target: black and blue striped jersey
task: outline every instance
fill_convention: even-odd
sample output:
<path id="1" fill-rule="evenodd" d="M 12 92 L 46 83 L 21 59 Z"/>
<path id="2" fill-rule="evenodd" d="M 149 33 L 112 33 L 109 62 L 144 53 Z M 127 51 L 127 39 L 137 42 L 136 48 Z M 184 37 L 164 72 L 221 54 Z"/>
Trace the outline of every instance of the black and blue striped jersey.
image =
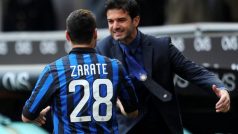
<path id="1" fill-rule="evenodd" d="M 116 118 L 116 102 L 118 97 L 120 99 L 126 112 L 131 112 L 137 110 L 137 98 L 132 83 L 121 64 L 118 60 L 108 58 L 95 53 L 95 50 L 90 48 L 74 48 L 68 55 L 61 58 L 52 63 L 47 65 L 41 73 L 29 99 L 27 100 L 23 109 L 23 115 L 29 119 L 33 120 L 38 116 L 40 111 L 48 105 L 51 105 L 54 133 L 60 134 L 77 133 L 75 134 L 91 133 L 118 134 L 118 128 Z"/>

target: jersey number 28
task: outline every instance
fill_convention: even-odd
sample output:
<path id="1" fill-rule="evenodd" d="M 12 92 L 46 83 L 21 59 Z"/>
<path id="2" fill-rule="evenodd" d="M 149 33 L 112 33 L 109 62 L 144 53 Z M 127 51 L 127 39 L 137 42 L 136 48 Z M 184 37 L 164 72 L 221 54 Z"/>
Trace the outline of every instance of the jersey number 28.
<path id="1" fill-rule="evenodd" d="M 110 101 L 113 96 L 113 87 L 112 82 L 108 79 L 96 79 L 93 83 L 93 96 L 95 100 L 94 104 L 93 102 L 92 114 L 93 118 L 97 121 L 107 121 L 111 119 L 112 113 L 112 102 Z M 77 105 L 70 115 L 70 121 L 73 122 L 84 122 L 91 121 L 91 116 L 83 116 L 79 117 L 77 116 L 78 114 L 82 109 L 85 104 L 86 104 L 90 97 L 90 90 L 89 83 L 87 80 L 81 79 L 79 80 L 74 80 L 70 82 L 69 87 L 69 92 L 75 92 L 75 88 L 80 85 L 84 87 L 84 94 L 82 98 Z M 100 96 L 99 92 L 99 88 L 101 84 L 106 85 L 106 96 L 104 97 Z M 99 108 L 100 104 L 106 104 L 106 115 L 103 116 L 99 115 Z"/>

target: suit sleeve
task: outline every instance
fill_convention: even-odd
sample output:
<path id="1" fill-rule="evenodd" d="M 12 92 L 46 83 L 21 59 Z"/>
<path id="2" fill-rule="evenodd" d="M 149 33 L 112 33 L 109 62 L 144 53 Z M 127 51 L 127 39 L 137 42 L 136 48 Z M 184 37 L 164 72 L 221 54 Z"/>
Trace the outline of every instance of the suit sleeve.
<path id="1" fill-rule="evenodd" d="M 34 120 L 39 114 L 42 109 L 46 107 L 46 105 L 48 102 L 49 98 L 50 98 L 53 91 L 52 89 L 51 91 L 53 85 L 54 79 L 53 81 L 53 76 L 50 72 L 49 66 L 46 66 L 42 72 L 41 73 L 34 88 L 30 97 L 26 102 L 23 108 L 23 110 L 22 114 L 27 118 L 31 120 Z"/>
<path id="2" fill-rule="evenodd" d="M 172 65 L 171 65 L 176 74 L 177 74 L 183 78 L 200 87 L 208 89 L 212 89 L 211 88 L 213 84 L 217 85 L 217 87 L 224 87 L 224 85 L 215 74 L 214 74 L 203 67 L 190 60 L 183 55 L 170 41 L 169 46 L 169 60 L 170 60 Z"/>

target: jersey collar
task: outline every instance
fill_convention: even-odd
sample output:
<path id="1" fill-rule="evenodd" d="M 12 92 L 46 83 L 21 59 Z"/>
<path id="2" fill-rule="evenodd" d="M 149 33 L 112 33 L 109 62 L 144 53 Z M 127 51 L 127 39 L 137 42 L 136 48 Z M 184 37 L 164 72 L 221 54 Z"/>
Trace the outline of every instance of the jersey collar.
<path id="1" fill-rule="evenodd" d="M 89 53 L 96 53 L 95 49 L 93 48 L 74 48 L 69 52 L 72 53 L 84 53 L 82 54 Z"/>

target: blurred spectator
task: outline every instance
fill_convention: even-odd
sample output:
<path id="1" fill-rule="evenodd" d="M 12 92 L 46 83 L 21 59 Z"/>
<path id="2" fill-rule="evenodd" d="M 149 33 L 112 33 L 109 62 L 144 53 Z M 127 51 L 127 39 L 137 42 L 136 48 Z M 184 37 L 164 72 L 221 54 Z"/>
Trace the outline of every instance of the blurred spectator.
<path id="1" fill-rule="evenodd" d="M 105 0 L 85 0 L 82 6 L 90 10 L 95 14 L 97 23 L 97 27 L 99 28 L 103 28 L 107 27 L 107 22 L 106 15 L 104 9 Z"/>
<path id="2" fill-rule="evenodd" d="M 150 26 L 163 25 L 165 20 L 165 8 L 166 0 L 137 0 L 137 1 L 140 6 L 140 15 L 141 19 L 140 22 L 140 26 Z"/>
<path id="3" fill-rule="evenodd" d="M 68 14 L 72 11 L 76 9 L 83 8 L 91 10 L 96 15 L 97 19 L 97 28 L 107 28 L 107 23 L 106 16 L 104 12 L 104 0 L 38 0 L 0 0 L 0 30 L 7 31 L 35 31 L 58 30 L 65 30 L 65 20 Z M 137 0 L 140 6 L 141 10 L 141 19 L 140 26 L 155 26 L 167 24 L 173 24 L 199 22 L 238 22 L 238 8 L 235 7 L 238 5 L 238 0 Z"/>
<path id="4" fill-rule="evenodd" d="M 229 9 L 229 12 L 231 19 L 232 22 L 238 22 L 238 7 L 237 9 L 238 1 L 236 0 L 224 0 L 226 4 Z"/>
<path id="5" fill-rule="evenodd" d="M 107 26 L 107 22 L 106 17 L 104 13 L 104 0 L 66 0 L 53 0 L 53 3 L 57 17 L 57 26 L 58 30 L 64 30 L 65 28 L 65 20 L 68 14 L 74 10 L 82 8 L 90 10 L 94 13 L 97 19 L 97 27 L 100 28 L 104 28 Z"/>
<path id="6" fill-rule="evenodd" d="M 156 25 L 160 25 L 164 24 L 165 12 L 164 14 L 165 8 L 165 1 L 167 0 L 137 0 L 138 4 L 139 4 L 141 9 L 141 14 L 140 12 L 141 19 L 140 26 L 147 26 Z M 97 24 L 98 28 L 106 28 L 107 26 L 107 22 L 106 15 L 104 10 L 104 6 L 105 0 L 86 0 L 83 2 L 81 2 L 81 8 L 85 8 L 90 10 L 96 15 L 97 19 Z"/>
<path id="7" fill-rule="evenodd" d="M 55 30 L 55 14 L 54 14 L 52 2 L 49 0 L 7 0 L 4 6 L 6 6 L 6 9 L 3 15 L 3 31 L 38 31 Z"/>
<path id="8" fill-rule="evenodd" d="M 2 31 L 3 19 L 3 14 L 5 11 L 6 7 L 4 6 L 7 4 L 5 4 L 7 0 L 0 0 L 0 31 Z"/>
<path id="9" fill-rule="evenodd" d="M 2 28 L 2 14 L 3 10 L 2 1 L 0 0 L 0 32 Z"/>
<path id="10" fill-rule="evenodd" d="M 66 26 L 65 22 L 66 18 L 70 12 L 77 8 L 77 5 L 82 5 L 80 4 L 82 0 L 52 0 L 54 8 L 54 9 L 56 16 L 56 22 L 57 22 L 56 24 L 57 30 L 65 30 L 65 24 Z"/>
<path id="11" fill-rule="evenodd" d="M 238 1 L 236 0 L 169 0 L 167 4 L 166 11 L 166 24 L 188 23 L 195 22 L 237 22 L 238 18 L 238 10 L 235 5 L 238 5 Z"/>
<path id="12" fill-rule="evenodd" d="M 57 21 L 59 30 L 61 30 L 65 29 L 65 21 L 61 21 L 66 19 L 68 13 L 69 14 L 73 10 L 82 8 L 90 10 L 96 15 L 97 21 L 97 27 L 100 28 L 106 28 L 107 26 L 107 22 L 106 15 L 104 11 L 104 6 L 105 0 L 67 0 L 69 1 L 61 0 L 53 0 L 55 9 L 57 16 Z M 164 24 L 165 12 L 165 1 L 167 0 L 137 0 L 141 8 L 141 21 L 140 26 L 160 25 Z"/>
<path id="13" fill-rule="evenodd" d="M 235 7 L 238 5 L 238 0 L 136 0 L 140 6 L 141 10 L 141 19 L 140 26 L 155 26 L 167 24 L 187 23 L 194 22 L 228 22 L 232 21 L 234 22 L 238 22 L 238 8 Z M 95 14 L 97 18 L 97 28 L 107 28 L 107 23 L 106 16 L 104 10 L 104 0 L 66 0 L 68 1 L 62 0 L 53 0 L 55 9 L 57 16 L 58 30 L 63 30 L 65 27 L 65 21 L 64 21 L 67 16 L 67 14 L 76 9 L 83 8 L 91 10 Z"/>

